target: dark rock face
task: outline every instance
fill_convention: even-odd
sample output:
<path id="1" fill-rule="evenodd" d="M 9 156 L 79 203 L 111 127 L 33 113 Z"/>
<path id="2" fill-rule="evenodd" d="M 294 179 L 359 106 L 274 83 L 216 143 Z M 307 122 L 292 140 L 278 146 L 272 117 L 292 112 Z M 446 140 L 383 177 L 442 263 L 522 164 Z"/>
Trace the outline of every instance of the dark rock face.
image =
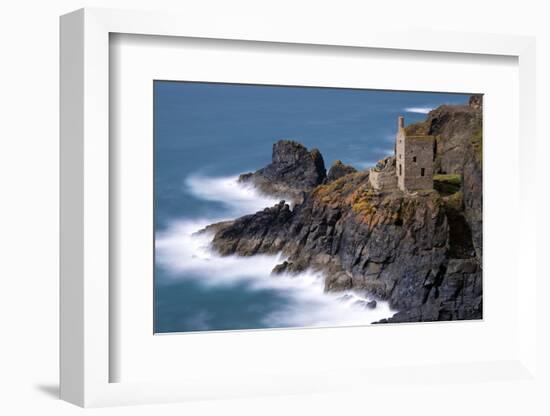
<path id="1" fill-rule="evenodd" d="M 477 95 L 472 95 L 469 100 L 469 106 L 474 109 L 477 110 L 481 110 L 483 106 L 483 96 L 479 94 L 475 94 Z"/>
<path id="2" fill-rule="evenodd" d="M 294 141 L 286 140 L 280 140 L 273 145 L 272 158 L 272 163 L 265 167 L 253 173 L 242 174 L 239 179 L 242 182 L 251 183 L 263 192 L 268 194 L 290 199 L 294 201 L 299 201 L 303 199 L 303 193 L 311 190 L 316 186 L 322 183 L 326 177 L 326 172 L 323 158 L 320 152 L 316 148 L 309 151 L 302 145 Z"/>
<path id="3" fill-rule="evenodd" d="M 435 191 L 413 196 L 397 192 L 386 195 L 368 195 L 367 173 L 352 174 L 351 186 L 345 184 L 345 177 L 331 184 L 319 187 L 291 211 L 283 202 L 273 207 L 239 219 L 216 234 L 212 244 L 219 253 L 248 256 L 258 253 L 276 253 L 281 251 L 289 256 L 288 260 L 275 267 L 274 273 L 294 273 L 310 268 L 326 271 L 325 290 L 332 291 L 351 289 L 365 290 L 380 298 L 389 300 L 392 307 L 401 311 L 387 322 L 418 321 L 449 319 L 469 319 L 481 317 L 481 284 L 475 259 L 449 259 L 450 238 L 445 206 L 440 196 Z M 461 268 L 462 261 L 469 266 Z"/>
<path id="4" fill-rule="evenodd" d="M 463 174 L 464 164 L 467 149 L 472 138 L 477 134 L 481 126 L 482 114 L 481 107 L 478 101 L 475 100 L 471 105 L 457 106 L 445 105 L 432 110 L 428 115 L 426 121 L 412 125 L 406 127 L 408 134 L 425 134 L 435 136 L 435 149 L 434 172 L 445 174 L 456 173 Z"/>
<path id="5" fill-rule="evenodd" d="M 442 106 L 430 112 L 426 121 L 406 127 L 411 132 L 421 132 L 436 136 L 436 148 L 434 165 L 436 173 L 462 174 L 461 190 L 463 195 L 463 204 L 460 215 L 465 221 L 464 227 L 471 235 L 472 244 L 477 258 L 480 264 L 482 263 L 482 137 L 482 125 L 483 95 L 471 95 L 468 106 Z"/>
<path id="6" fill-rule="evenodd" d="M 473 245 L 480 263 L 482 262 L 482 209 L 483 201 L 482 193 L 483 189 L 482 180 L 482 155 L 481 153 L 482 141 L 481 120 L 480 122 L 479 131 L 467 145 L 467 149 L 465 155 L 462 185 L 462 190 L 464 202 L 464 216 L 471 230 Z"/>
<path id="7" fill-rule="evenodd" d="M 358 171 L 352 166 L 343 164 L 340 160 L 336 160 L 333 164 L 329 170 L 327 177 L 327 182 L 331 182 L 349 174 Z"/>
<path id="8" fill-rule="evenodd" d="M 266 192 L 272 189 L 276 195 L 281 188 L 264 188 L 264 178 L 280 178 L 283 171 L 290 182 L 288 188 L 302 192 L 301 197 L 292 210 L 283 200 L 275 206 L 211 228 L 216 232 L 211 245 L 221 254 L 249 256 L 259 253 L 283 253 L 289 258 L 273 269 L 273 274 L 299 272 L 309 268 L 325 271 L 325 291 L 335 291 L 349 289 L 365 290 L 380 299 L 388 300 L 391 306 L 400 312 L 383 322 L 410 322 L 482 318 L 481 208 L 481 138 L 475 133 L 481 130 L 481 111 L 474 108 L 442 106 L 428 115 L 429 128 L 440 133 L 440 141 L 456 141 L 461 148 L 445 159 L 441 153 L 442 163 L 463 174 L 461 191 L 445 196 L 434 190 L 410 194 L 399 191 L 377 192 L 371 188 L 368 172 L 349 172 L 340 176 L 336 174 L 324 183 L 322 158 L 291 141 L 274 146 L 273 164 L 251 175 L 252 180 Z M 295 165 L 306 163 L 302 169 Z"/>
<path id="9" fill-rule="evenodd" d="M 233 225 L 234 221 L 230 220 L 231 221 L 224 221 L 212 224 L 211 224 L 200 230 L 195 233 L 196 234 L 214 234 L 221 230 Z"/>
<path id="10" fill-rule="evenodd" d="M 237 253 L 247 257 L 258 253 L 274 253 L 282 250 L 282 241 L 277 238 L 280 230 L 284 229 L 287 222 L 293 215 L 285 201 L 281 201 L 280 203 L 271 208 L 267 208 L 254 214 L 245 216 L 236 220 L 228 226 L 220 227 L 216 233 L 213 242 L 214 246 L 220 254 L 227 255 Z M 247 234 L 247 238 L 242 237 Z"/>

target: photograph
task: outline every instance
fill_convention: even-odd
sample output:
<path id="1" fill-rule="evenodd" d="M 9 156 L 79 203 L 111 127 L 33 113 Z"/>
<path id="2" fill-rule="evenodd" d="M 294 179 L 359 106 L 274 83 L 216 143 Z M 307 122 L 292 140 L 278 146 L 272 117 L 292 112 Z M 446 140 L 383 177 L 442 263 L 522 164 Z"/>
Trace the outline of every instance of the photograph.
<path id="1" fill-rule="evenodd" d="M 277 416 L 382 413 L 386 416 L 550 415 L 549 307 L 550 277 L 545 258 L 550 251 L 549 172 L 550 143 L 545 115 L 550 113 L 550 27 L 544 1 L 503 4 L 466 0 L 447 8 L 433 0 L 381 2 L 340 1 L 336 2 L 231 0 L 171 1 L 89 0 L 85 2 L 24 0 L 2 4 L 2 131 L 3 238 L 2 343 L 0 415 L 78 415 L 90 408 L 94 416 L 188 415 L 197 416 Z"/>
<path id="2" fill-rule="evenodd" d="M 476 320 L 483 319 L 482 244 L 482 95 L 476 94 L 194 82 L 154 80 L 154 333 L 324 327 L 435 321 Z"/>

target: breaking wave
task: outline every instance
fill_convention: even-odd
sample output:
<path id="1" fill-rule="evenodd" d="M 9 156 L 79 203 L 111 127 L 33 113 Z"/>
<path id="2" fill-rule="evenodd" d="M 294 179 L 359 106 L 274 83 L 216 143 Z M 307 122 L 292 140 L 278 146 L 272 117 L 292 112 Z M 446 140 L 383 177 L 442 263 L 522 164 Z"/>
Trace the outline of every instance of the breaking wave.
<path id="1" fill-rule="evenodd" d="M 209 248 L 213 234 L 199 233 L 205 226 L 224 219 L 231 219 L 260 210 L 279 201 L 260 194 L 253 188 L 239 183 L 236 177 L 212 177 L 190 176 L 185 182 L 188 192 L 198 198 L 221 203 L 227 209 L 216 218 L 205 218 L 196 220 L 184 219 L 172 223 L 165 231 L 156 234 L 156 263 L 165 270 L 168 279 L 191 279 L 197 283 L 213 289 L 235 285 L 251 291 L 260 290 L 271 290 L 283 295 L 288 301 L 262 318 L 265 327 L 300 327 L 354 325 L 364 325 L 392 316 L 395 312 L 390 309 L 387 302 L 379 301 L 373 309 L 366 304 L 373 299 L 363 293 L 353 291 L 324 293 L 324 277 L 322 273 L 309 270 L 297 275 L 282 274 L 275 276 L 271 275 L 272 268 L 286 259 L 281 255 L 256 255 L 251 257 L 233 256 L 220 256 Z"/>
<path id="2" fill-rule="evenodd" d="M 238 175 L 223 177 L 210 177 L 198 175 L 191 175 L 185 179 L 186 190 L 195 197 L 203 200 L 221 203 L 226 209 L 224 213 L 226 219 L 236 218 L 243 215 L 253 213 L 275 204 L 280 200 L 259 193 L 253 186 L 242 183 L 238 181 Z"/>

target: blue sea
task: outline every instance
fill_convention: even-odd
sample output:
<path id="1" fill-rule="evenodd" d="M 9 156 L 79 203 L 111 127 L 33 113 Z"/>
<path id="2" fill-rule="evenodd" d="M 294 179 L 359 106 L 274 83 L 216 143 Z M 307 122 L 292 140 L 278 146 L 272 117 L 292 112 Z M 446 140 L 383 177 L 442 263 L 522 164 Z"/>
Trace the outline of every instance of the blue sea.
<path id="1" fill-rule="evenodd" d="M 309 148 L 318 148 L 323 155 L 327 169 L 337 158 L 362 170 L 372 166 L 380 159 L 392 153 L 398 115 L 404 115 L 407 124 L 423 120 L 429 110 L 443 104 L 465 104 L 470 96 L 462 94 L 428 93 L 367 90 L 154 81 L 155 276 L 155 333 L 273 328 L 365 325 L 394 314 L 386 302 L 379 301 L 374 309 L 364 306 L 372 297 L 362 292 L 323 293 L 323 275 L 309 270 L 297 276 L 270 277 L 272 267 L 284 260 L 284 256 L 220 257 L 210 250 L 211 235 L 195 233 L 208 224 L 245 215 L 275 204 L 278 200 L 259 194 L 255 189 L 238 184 L 236 180 L 239 174 L 259 169 L 270 162 L 273 143 L 280 139 L 294 139 Z"/>

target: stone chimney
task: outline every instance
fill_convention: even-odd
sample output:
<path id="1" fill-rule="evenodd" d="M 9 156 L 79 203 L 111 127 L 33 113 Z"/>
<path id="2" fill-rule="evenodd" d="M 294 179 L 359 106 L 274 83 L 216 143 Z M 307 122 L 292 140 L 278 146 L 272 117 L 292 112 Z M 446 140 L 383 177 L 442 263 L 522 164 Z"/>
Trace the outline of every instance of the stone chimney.
<path id="1" fill-rule="evenodd" d="M 404 118 L 403 116 L 399 116 L 398 119 L 398 132 L 399 130 L 404 128 Z"/>

